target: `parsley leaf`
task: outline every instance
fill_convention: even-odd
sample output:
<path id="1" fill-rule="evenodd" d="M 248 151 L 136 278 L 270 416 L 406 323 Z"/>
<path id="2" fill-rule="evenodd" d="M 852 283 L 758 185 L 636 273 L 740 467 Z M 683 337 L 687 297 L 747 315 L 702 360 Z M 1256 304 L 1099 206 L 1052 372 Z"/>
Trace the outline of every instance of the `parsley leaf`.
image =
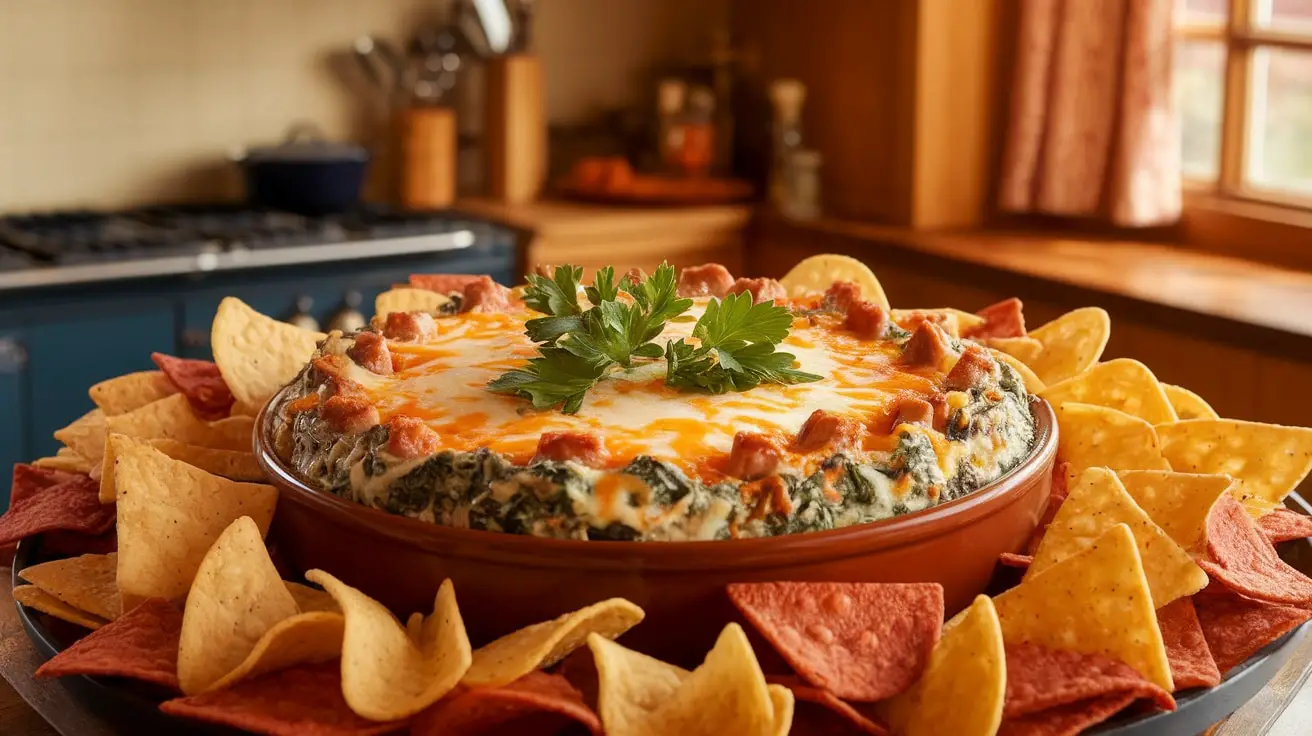
<path id="1" fill-rule="evenodd" d="M 555 316 L 577 315 L 582 313 L 578 300 L 578 288 L 582 275 L 582 267 L 565 265 L 555 268 L 552 278 L 530 273 L 526 278 L 528 285 L 523 298 L 526 305 L 536 311 Z"/>
<path id="2" fill-rule="evenodd" d="M 523 396 L 530 399 L 535 408 L 546 409 L 563 403 L 562 412 L 575 414 L 581 406 L 584 396 L 605 373 L 605 366 L 576 356 L 560 348 L 542 347 L 540 357 L 530 359 L 524 368 L 512 370 L 488 383 L 488 389 L 493 392 Z"/>
<path id="3" fill-rule="evenodd" d="M 585 293 L 590 303 L 598 307 L 604 302 L 614 302 L 618 295 L 619 289 L 614 282 L 614 271 L 613 267 L 608 266 L 598 270 L 594 278 L 594 284 L 585 288 Z"/>
<path id="4" fill-rule="evenodd" d="M 786 337 L 792 324 L 793 317 L 788 309 L 770 302 L 754 304 L 750 293 L 728 294 L 723 300 L 712 299 L 703 315 L 696 324 L 693 335 L 699 339 L 703 346 L 715 347 L 745 343 L 780 342 Z"/>

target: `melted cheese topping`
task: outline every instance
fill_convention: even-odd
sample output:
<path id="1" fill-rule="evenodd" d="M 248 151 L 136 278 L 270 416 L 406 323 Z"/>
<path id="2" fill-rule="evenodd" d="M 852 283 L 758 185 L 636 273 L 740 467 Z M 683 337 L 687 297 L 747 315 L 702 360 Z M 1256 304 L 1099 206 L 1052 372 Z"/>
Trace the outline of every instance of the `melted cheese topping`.
<path id="1" fill-rule="evenodd" d="M 589 391 L 578 414 L 568 415 L 555 410 L 535 410 L 525 399 L 489 392 L 486 384 L 508 370 L 523 366 L 538 350 L 524 333 L 524 322 L 538 315 L 527 310 L 512 313 L 459 315 L 438 319 L 439 336 L 423 344 L 389 341 L 397 373 L 381 377 L 352 364 L 350 377 L 369 391 L 384 422 L 398 413 L 422 419 L 441 436 L 442 449 L 470 451 L 485 447 L 517 463 L 527 463 L 535 453 L 541 434 L 548 431 L 578 431 L 594 433 L 606 445 L 613 468 L 622 466 L 641 454 L 669 461 L 700 477 L 716 474 L 715 463 L 727 456 L 737 432 L 758 432 L 777 436 L 785 446 L 815 410 L 856 417 L 871 425 L 885 418 L 895 400 L 908 396 L 926 397 L 936 392 L 943 375 L 931 369 L 911 372 L 896 363 L 900 350 L 893 342 L 865 342 L 842 330 L 833 314 L 797 319 L 780 349 L 796 356 L 798 368 L 824 377 L 821 381 L 788 386 L 766 383 L 747 392 L 710 395 L 679 392 L 664 385 L 665 360 L 648 361 L 630 370 L 612 374 Z M 697 299 L 694 308 L 678 322 L 668 324 L 657 342 L 681 338 L 690 341 L 695 320 L 704 310 L 708 299 Z M 867 442 L 866 450 L 890 451 L 897 443 L 886 426 Z M 806 457 L 785 457 L 786 467 L 806 465 Z"/>

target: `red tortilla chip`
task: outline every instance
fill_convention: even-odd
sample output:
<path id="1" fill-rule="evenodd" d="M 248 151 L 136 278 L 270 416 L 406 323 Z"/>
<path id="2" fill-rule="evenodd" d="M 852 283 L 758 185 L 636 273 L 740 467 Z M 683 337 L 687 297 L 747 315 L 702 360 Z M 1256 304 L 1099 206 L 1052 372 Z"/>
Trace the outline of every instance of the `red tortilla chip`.
<path id="1" fill-rule="evenodd" d="M 480 279 L 482 275 L 456 274 L 411 274 L 408 280 L 411 287 L 433 291 L 443 294 L 449 294 L 453 292 L 463 292 L 465 286 Z"/>
<path id="2" fill-rule="evenodd" d="M 1027 335 L 1023 313 L 1023 305 L 1020 299 L 1013 297 L 978 310 L 976 314 L 985 319 L 984 323 L 968 331 L 963 337 L 972 338 L 998 338 L 1019 337 Z"/>
<path id="3" fill-rule="evenodd" d="M 1280 508 L 1260 518 L 1257 523 L 1260 530 L 1272 544 L 1276 544 L 1312 536 L 1312 516 L 1302 514 L 1287 508 Z"/>
<path id="4" fill-rule="evenodd" d="M 365 719 L 352 712 L 341 692 L 341 661 L 334 660 L 317 664 L 296 666 L 239 683 L 232 687 L 168 701 L 159 706 L 161 710 L 170 715 L 223 725 L 271 736 L 360 736 L 392 732 L 404 725 L 400 722 L 376 722 Z"/>
<path id="5" fill-rule="evenodd" d="M 111 528 L 107 532 L 97 535 L 89 535 L 63 530 L 50 531 L 41 535 L 41 548 L 44 553 L 55 556 L 74 557 L 86 554 L 106 554 L 117 550 L 116 528 Z"/>
<path id="6" fill-rule="evenodd" d="M 1166 650 L 1176 692 L 1197 687 L 1212 687 L 1219 684 L 1221 677 L 1216 663 L 1211 654 L 1192 599 L 1184 596 L 1157 610 L 1158 623 Z"/>
<path id="7" fill-rule="evenodd" d="M 113 527 L 116 517 L 114 505 L 102 505 L 99 501 L 99 485 L 86 476 L 76 475 L 73 480 L 64 481 L 32 493 L 20 494 L 21 499 L 0 518 L 0 547 L 31 536 L 55 530 L 67 530 L 95 536 L 103 534 Z"/>
<path id="8" fill-rule="evenodd" d="M 235 399 L 215 363 L 209 361 L 180 358 L 160 353 L 152 353 L 152 360 L 174 386 L 187 397 L 189 404 L 198 416 L 207 420 L 221 419 L 229 416 Z"/>
<path id="9" fill-rule="evenodd" d="M 1028 554 L 1006 553 L 999 554 L 999 561 L 1002 566 L 1020 569 L 1028 569 L 1033 560 L 1033 556 Z"/>
<path id="10" fill-rule="evenodd" d="M 1048 526 L 1065 500 L 1069 492 L 1068 486 L 1069 468 L 1069 463 L 1056 463 L 1053 469 L 1048 505 L 1033 533 L 1026 549 L 1026 554 L 1032 557 L 1037 551 Z"/>
<path id="11" fill-rule="evenodd" d="M 37 677 L 58 677 L 80 675 L 124 677 L 157 684 L 179 691 L 176 666 L 183 613 L 163 599 L 151 598 L 84 637 L 43 664 L 35 673 Z"/>
<path id="12" fill-rule="evenodd" d="M 1312 618 L 1312 611 L 1294 607 L 1247 599 L 1213 583 L 1194 597 L 1199 623 L 1217 667 L 1222 675 L 1248 659 L 1256 652 L 1308 620 Z"/>
<path id="13" fill-rule="evenodd" d="M 919 678 L 940 635 L 944 610 L 942 587 L 936 583 L 910 583 L 906 584 L 777 582 L 728 585 L 728 594 L 735 606 L 806 682 L 846 700 L 865 702 L 881 700 L 902 692 Z"/>
<path id="14" fill-rule="evenodd" d="M 84 474 L 39 467 L 26 464 L 15 464 L 13 468 L 10 495 L 9 508 L 13 508 L 18 502 L 52 486 L 82 478 L 89 477 Z"/>
<path id="15" fill-rule="evenodd" d="M 851 733 L 851 727 L 855 727 L 861 733 L 873 736 L 886 736 L 890 731 L 885 725 L 837 697 L 827 690 L 810 686 L 796 676 L 777 676 L 771 675 L 766 678 L 768 682 L 781 685 L 791 690 L 798 705 L 807 703 L 819 706 L 835 718 L 831 719 L 816 715 L 803 715 L 801 707 L 795 715 L 795 723 L 800 720 L 809 721 L 804 728 L 800 723 L 795 724 L 794 733 L 801 731 L 840 732 Z M 834 719 L 842 722 L 827 728 L 821 724 Z"/>
<path id="16" fill-rule="evenodd" d="M 512 734 L 557 733 L 564 727 L 575 723 L 580 724 L 596 736 L 602 735 L 602 725 L 599 718 L 584 702 L 582 693 L 574 687 L 561 675 L 533 672 L 506 686 L 487 688 L 462 688 L 448 695 L 415 717 L 409 733 L 413 736 L 472 736 L 497 733 Z"/>
<path id="17" fill-rule="evenodd" d="M 1200 560 L 1199 564 L 1213 579 L 1235 592 L 1252 599 L 1305 607 L 1312 604 L 1312 580 L 1282 561 L 1240 502 L 1229 494 L 1223 494 L 1213 507 L 1207 522 L 1207 550 L 1211 560 Z"/>
<path id="18" fill-rule="evenodd" d="M 1006 698 L 1003 713 L 1004 720 L 1032 715 L 1049 709 L 1118 694 L 1132 694 L 1134 699 L 1147 698 L 1165 710 L 1174 710 L 1175 702 L 1169 693 L 1146 679 L 1127 664 L 1103 655 L 1055 650 L 1029 643 L 1009 644 L 1005 646 L 1007 665 Z"/>
<path id="19" fill-rule="evenodd" d="M 1033 714 L 1010 719 L 1003 718 L 996 736 L 1074 736 L 1107 720 L 1126 708 L 1137 699 L 1133 693 L 1120 693 L 1052 708 Z"/>

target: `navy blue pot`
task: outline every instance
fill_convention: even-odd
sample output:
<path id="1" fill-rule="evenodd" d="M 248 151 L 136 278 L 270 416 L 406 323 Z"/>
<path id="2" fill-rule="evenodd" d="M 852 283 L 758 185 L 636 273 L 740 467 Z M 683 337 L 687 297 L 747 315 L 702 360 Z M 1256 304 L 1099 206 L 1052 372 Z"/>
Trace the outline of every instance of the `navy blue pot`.
<path id="1" fill-rule="evenodd" d="M 252 206 L 286 211 L 307 215 L 323 215 L 343 212 L 357 207 L 371 158 L 368 151 L 361 146 L 324 141 L 313 126 L 299 125 L 292 128 L 285 142 L 276 146 L 251 149 L 238 160 L 243 167 L 248 201 Z"/>

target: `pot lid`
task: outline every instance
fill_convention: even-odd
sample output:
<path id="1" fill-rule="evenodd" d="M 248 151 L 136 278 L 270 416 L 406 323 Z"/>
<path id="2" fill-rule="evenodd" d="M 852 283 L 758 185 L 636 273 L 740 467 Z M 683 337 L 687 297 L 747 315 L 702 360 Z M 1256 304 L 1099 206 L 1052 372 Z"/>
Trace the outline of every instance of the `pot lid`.
<path id="1" fill-rule="evenodd" d="M 297 123 L 290 128 L 283 142 L 276 145 L 251 148 L 246 153 L 244 159 L 249 162 L 303 162 L 326 161 L 363 161 L 369 159 L 369 153 L 364 147 L 349 143 L 329 141 L 325 139 L 320 129 L 312 123 Z"/>

